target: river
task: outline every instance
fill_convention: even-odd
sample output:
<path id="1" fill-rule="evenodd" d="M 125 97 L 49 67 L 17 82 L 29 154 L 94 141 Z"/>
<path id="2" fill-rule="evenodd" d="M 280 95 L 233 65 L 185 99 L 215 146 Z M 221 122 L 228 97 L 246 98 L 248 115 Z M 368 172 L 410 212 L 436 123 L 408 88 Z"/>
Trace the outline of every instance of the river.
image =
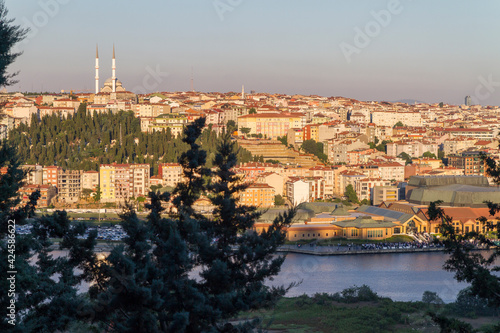
<path id="1" fill-rule="evenodd" d="M 436 292 L 447 303 L 454 301 L 459 291 L 469 285 L 465 283 L 459 283 L 453 278 L 454 273 L 445 271 L 442 267 L 448 255 L 441 252 L 432 253 L 409 253 L 375 254 L 333 256 L 318 256 L 303 254 L 288 254 L 280 273 L 270 284 L 275 285 L 287 285 L 293 282 L 302 281 L 300 285 L 291 289 L 287 295 L 291 297 L 303 294 L 313 295 L 315 293 L 334 293 L 355 285 L 359 286 L 366 284 L 380 296 L 389 297 L 396 301 L 420 301 L 425 290 Z"/>
<path id="2" fill-rule="evenodd" d="M 268 285 L 288 285 L 294 282 L 302 282 L 297 286 L 293 287 L 286 296 L 292 297 L 304 294 L 312 295 L 316 293 L 334 293 L 355 285 L 359 286 L 366 284 L 380 296 L 389 297 L 396 301 L 420 301 L 425 290 L 436 292 L 447 303 L 454 301 L 459 291 L 468 285 L 464 283 L 458 283 L 453 277 L 454 273 L 445 271 L 442 267 L 447 257 L 443 252 L 430 252 L 424 253 L 365 254 L 361 255 L 320 256 L 292 253 L 288 254 L 280 272 Z M 86 291 L 89 284 L 81 285 L 81 291 Z M 54 251 L 54 255 L 59 256 L 66 252 Z"/>

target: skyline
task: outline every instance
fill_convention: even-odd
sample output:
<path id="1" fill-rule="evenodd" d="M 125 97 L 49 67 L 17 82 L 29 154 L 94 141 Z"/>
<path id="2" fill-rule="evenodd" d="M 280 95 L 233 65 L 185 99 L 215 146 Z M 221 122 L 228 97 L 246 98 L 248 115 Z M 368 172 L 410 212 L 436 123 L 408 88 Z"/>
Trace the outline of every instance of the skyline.
<path id="1" fill-rule="evenodd" d="M 177 1 L 159 2 L 141 11 L 133 10 L 135 3 L 128 0 L 119 3 L 90 1 L 80 3 L 70 0 L 47 0 L 19 2 L 7 0 L 6 5 L 15 24 L 33 29 L 19 47 L 25 53 L 7 70 L 11 72 L 20 71 L 18 84 L 8 88 L 9 91 L 94 91 L 95 44 L 99 45 L 101 85 L 111 74 L 112 45 L 116 47 L 117 76 L 126 89 L 134 92 L 175 91 L 189 91 L 192 70 L 194 74 L 194 88 L 198 91 L 239 91 L 244 84 L 246 91 L 347 97 L 362 100 L 392 101 L 406 99 L 435 103 L 463 104 L 465 95 L 470 95 L 476 104 L 500 105 L 500 72 L 495 60 L 500 53 L 500 46 L 491 42 L 489 36 L 500 27 L 494 15 L 500 4 L 493 1 L 458 3 L 445 0 L 437 4 L 429 1 L 370 1 L 323 3 L 319 1 L 307 2 L 279 0 L 269 4 L 262 1 L 225 0 L 181 2 Z"/>

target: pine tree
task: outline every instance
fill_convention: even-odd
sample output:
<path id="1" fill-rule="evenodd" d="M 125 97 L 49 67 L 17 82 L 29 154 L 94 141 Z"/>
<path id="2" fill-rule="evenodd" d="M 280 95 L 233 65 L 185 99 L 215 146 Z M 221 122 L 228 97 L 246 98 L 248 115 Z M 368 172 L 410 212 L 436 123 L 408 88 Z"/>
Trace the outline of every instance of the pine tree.
<path id="1" fill-rule="evenodd" d="M 464 234 L 457 233 L 451 217 L 445 214 L 444 210 L 439 206 L 443 201 L 430 202 L 428 209 L 429 220 L 441 221 L 441 233 L 446 252 L 450 254 L 444 266 L 446 270 L 455 272 L 455 279 L 460 282 L 466 282 L 470 284 L 470 295 L 486 301 L 489 307 L 494 308 L 497 312 L 500 307 L 500 279 L 497 274 L 500 269 L 498 262 L 500 255 L 500 248 L 483 234 L 474 230 Z M 492 232 L 498 236 L 500 232 L 500 220 L 492 218 L 500 212 L 500 203 L 486 201 L 489 211 L 490 217 L 479 217 L 478 222 L 485 231 Z M 481 158 L 485 165 L 486 172 L 496 184 L 500 184 L 500 165 L 491 157 L 481 154 Z M 433 314 L 434 321 L 439 324 L 443 331 L 450 330 L 457 325 L 468 325 Z M 474 251 L 477 244 L 487 247 L 491 252 L 480 252 Z M 493 328 L 494 331 L 500 331 L 500 323 Z"/>
<path id="2" fill-rule="evenodd" d="M 82 225 L 70 229 L 70 223 L 65 212 L 57 212 L 50 216 L 34 219 L 32 233 L 26 235 L 16 234 L 14 238 L 8 237 L 12 225 L 22 225 L 27 223 L 27 218 L 33 216 L 37 200 L 41 196 L 38 191 L 34 192 L 26 205 L 18 207 L 20 202 L 17 191 L 21 186 L 25 174 L 20 168 L 20 163 L 13 146 L 4 141 L 0 143 L 0 167 L 7 167 L 7 173 L 0 176 L 0 251 L 1 255 L 0 268 L 1 272 L 16 271 L 8 274 L 15 277 L 15 311 L 17 316 L 1 316 L 0 331 L 17 332 L 50 332 L 66 330 L 69 324 L 77 319 L 78 314 L 77 309 L 85 304 L 85 298 L 77 294 L 77 285 L 87 277 L 86 273 L 76 274 L 76 266 L 83 268 L 83 263 L 91 264 L 96 261 L 92 250 L 95 243 L 95 233 L 87 240 L 76 239 L 85 231 Z M 10 281 L 3 277 L 0 281 L 0 306 L 5 309 L 12 304 L 9 295 Z M 51 238 L 62 238 L 60 245 L 61 249 L 70 249 L 68 257 L 54 258 L 50 255 Z M 38 259 L 33 262 L 33 255 Z"/>
<path id="3" fill-rule="evenodd" d="M 182 141 L 191 148 L 178 159 L 187 181 L 178 185 L 171 196 L 168 192 L 161 194 L 149 193 L 151 204 L 145 206 L 151 210 L 146 222 L 142 223 L 131 208 L 122 215 L 122 225 L 127 234 L 124 241 L 126 245 L 115 248 L 101 265 L 95 267 L 94 276 L 98 282 L 90 290 L 95 310 L 91 315 L 109 331 L 124 332 L 236 332 L 251 328 L 255 322 L 244 322 L 236 328 L 226 321 L 241 311 L 255 309 L 272 305 L 285 293 L 286 287 L 272 288 L 263 285 L 266 279 L 278 273 L 284 258 L 272 256 L 277 246 L 283 243 L 285 236 L 284 227 L 289 224 L 294 214 L 293 210 L 275 221 L 267 232 L 259 235 L 251 230 L 255 220 L 259 215 L 254 208 L 238 205 L 236 193 L 244 187 L 232 170 L 237 161 L 235 147 L 228 135 L 221 141 L 214 163 L 218 168 L 213 175 L 206 166 L 206 151 L 202 150 L 198 142 L 205 121 L 201 118 L 186 128 Z M 212 203 L 216 206 L 213 219 L 199 214 L 193 209 L 193 205 L 203 192 L 209 192 Z M 171 201 L 174 207 L 169 218 L 163 217 L 164 202 Z M 207 185 L 206 179 L 209 175 L 215 179 L 213 185 Z M 197 279 L 195 267 L 202 267 Z"/>
<path id="4" fill-rule="evenodd" d="M 1 0 L 0 3 L 0 86 L 8 86 L 16 83 L 18 81 L 12 80 L 18 73 L 8 74 L 7 71 L 7 67 L 15 61 L 17 57 L 21 55 L 21 53 L 12 52 L 14 45 L 24 39 L 28 31 L 27 29 L 22 29 L 19 25 L 12 25 L 13 19 L 7 18 L 8 11 L 3 0 Z"/>

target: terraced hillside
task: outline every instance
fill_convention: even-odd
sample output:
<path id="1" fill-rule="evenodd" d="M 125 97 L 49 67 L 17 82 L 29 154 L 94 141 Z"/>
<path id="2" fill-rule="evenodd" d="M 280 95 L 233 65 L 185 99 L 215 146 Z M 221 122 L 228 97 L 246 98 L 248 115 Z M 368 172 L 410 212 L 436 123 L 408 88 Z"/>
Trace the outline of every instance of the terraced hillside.
<path id="1" fill-rule="evenodd" d="M 265 140 L 237 140 L 240 146 L 250 151 L 254 155 L 262 155 L 265 160 L 270 159 L 277 160 L 285 164 L 287 163 L 299 165 L 303 167 L 314 167 L 322 164 L 315 155 L 300 153 L 298 151 L 288 148 L 281 143 L 275 141 Z"/>

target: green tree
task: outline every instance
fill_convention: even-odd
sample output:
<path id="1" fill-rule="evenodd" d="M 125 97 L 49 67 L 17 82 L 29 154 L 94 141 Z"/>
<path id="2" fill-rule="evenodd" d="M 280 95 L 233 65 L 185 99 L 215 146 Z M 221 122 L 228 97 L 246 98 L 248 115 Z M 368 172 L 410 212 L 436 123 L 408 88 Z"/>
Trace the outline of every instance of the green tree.
<path id="1" fill-rule="evenodd" d="M 443 160 L 445 158 L 445 154 L 443 150 L 438 150 L 438 159 Z"/>
<path id="2" fill-rule="evenodd" d="M 76 267 L 84 268 L 80 259 L 85 258 L 85 262 L 92 263 L 93 251 L 96 233 L 91 233 L 87 241 L 77 238 L 85 232 L 84 225 L 77 225 L 72 228 L 65 212 L 58 211 L 51 215 L 32 220 L 32 231 L 27 234 L 17 234 L 12 231 L 13 227 L 27 224 L 27 217 L 33 218 L 36 203 L 41 194 L 37 191 L 31 195 L 26 205 L 16 208 L 19 203 L 18 189 L 22 186 L 22 180 L 26 174 L 20 169 L 19 159 L 12 145 L 3 140 L 0 144 L 0 167 L 7 167 L 7 173 L 0 176 L 0 251 L 1 255 L 0 268 L 1 272 L 16 271 L 8 276 L 11 280 L 4 278 L 0 280 L 0 305 L 4 310 L 12 306 L 14 300 L 15 311 L 0 319 L 0 332 L 43 332 L 66 331 L 70 323 L 77 320 L 79 307 L 86 302 L 85 298 L 78 294 L 78 285 L 86 278 L 85 269 L 83 273 L 77 273 Z M 52 244 L 51 238 L 61 238 L 59 248 L 68 251 L 67 257 L 54 258 L 50 253 Z M 8 293 L 12 281 L 15 285 L 15 297 Z"/>
<path id="3" fill-rule="evenodd" d="M 412 159 L 410 155 L 404 152 L 403 152 L 398 155 L 398 157 L 399 157 L 405 160 L 405 165 L 413 164 L 412 163 Z"/>
<path id="4" fill-rule="evenodd" d="M 240 130 L 243 134 L 248 135 L 250 133 L 251 129 L 252 128 L 243 127 L 241 128 L 240 129 Z"/>
<path id="5" fill-rule="evenodd" d="M 280 141 L 283 145 L 288 146 L 287 135 L 285 135 L 281 137 L 280 138 L 278 135 L 277 140 Z"/>
<path id="6" fill-rule="evenodd" d="M 227 132 L 232 134 L 234 132 L 238 129 L 237 128 L 235 121 L 231 120 L 229 120 L 226 125 L 227 131 Z"/>
<path id="7" fill-rule="evenodd" d="M 386 152 L 387 143 L 392 142 L 388 140 L 383 140 L 380 144 L 375 147 L 378 151 Z"/>
<path id="8" fill-rule="evenodd" d="M 440 102 L 439 105 L 440 108 L 443 108 L 444 104 L 443 102 Z"/>
<path id="9" fill-rule="evenodd" d="M 436 155 L 430 152 L 431 151 L 427 151 L 423 153 L 423 157 L 426 158 L 436 159 Z"/>
<path id="10" fill-rule="evenodd" d="M 98 185 L 95 190 L 95 195 L 93 197 L 94 202 L 99 203 L 101 201 L 102 193 L 99 185 Z"/>
<path id="11" fill-rule="evenodd" d="M 283 197 L 279 194 L 277 196 L 276 194 L 274 200 L 275 206 L 281 206 L 285 205 L 285 201 Z"/>
<path id="12" fill-rule="evenodd" d="M 90 197 L 90 195 L 95 191 L 91 190 L 93 189 L 83 188 L 81 193 L 83 198 L 86 199 Z"/>
<path id="13" fill-rule="evenodd" d="M 398 127 L 404 127 L 405 125 L 400 121 L 398 121 L 393 127 L 393 128 Z"/>
<path id="14" fill-rule="evenodd" d="M 250 114 L 256 114 L 257 112 L 255 108 L 250 108 L 249 113 Z"/>
<path id="15" fill-rule="evenodd" d="M 18 81 L 12 80 L 18 73 L 7 74 L 7 67 L 13 63 L 21 54 L 20 52 L 13 52 L 13 49 L 16 44 L 24 39 L 28 31 L 27 29 L 23 29 L 18 25 L 14 25 L 12 24 L 14 20 L 7 17 L 8 11 L 3 0 L 0 0 L 0 86 L 9 86 L 14 84 Z"/>
<path id="16" fill-rule="evenodd" d="M 349 202 L 354 203 L 359 203 L 359 200 L 355 191 L 352 185 L 350 183 L 348 186 L 347 184 L 344 194 L 344 196 L 346 196 Z"/>
<path id="17" fill-rule="evenodd" d="M 443 305 L 444 303 L 442 299 L 440 298 L 436 292 L 426 291 L 423 294 L 422 298 L 422 302 L 428 304 L 439 305 Z"/>
<path id="18" fill-rule="evenodd" d="M 256 325 L 253 321 L 242 321 L 236 328 L 227 321 L 241 312 L 271 306 L 287 291 L 286 287 L 266 287 L 264 282 L 279 272 L 284 256 L 274 256 L 277 247 L 285 241 L 285 227 L 290 224 L 294 211 L 289 212 L 275 220 L 268 230 L 259 235 L 251 230 L 260 213 L 253 207 L 239 205 L 237 193 L 247 187 L 233 171 L 237 163 L 236 145 L 227 133 L 219 143 L 213 163 L 215 167 L 213 174 L 206 166 L 207 152 L 201 149 L 197 142 L 204 125 L 204 119 L 200 118 L 185 129 L 183 140 L 191 148 L 179 158 L 187 182 L 178 184 L 171 197 L 168 193 L 150 193 L 151 204 L 147 205 L 150 212 L 145 223 L 139 220 L 133 210 L 129 209 L 122 215 L 123 221 L 122 225 L 127 235 L 124 241 L 126 246 L 117 246 L 94 271 L 94 276 L 99 282 L 91 287 L 90 294 L 96 305 L 91 315 L 109 331 L 132 332 L 226 332 L 249 331 Z M 209 218 L 197 213 L 192 207 L 202 193 L 206 193 L 215 207 L 213 217 Z M 163 217 L 164 203 L 170 201 L 174 207 L 169 218 Z M 212 184 L 206 184 L 207 176 L 212 178 Z"/>
<path id="19" fill-rule="evenodd" d="M 439 221 L 445 250 L 450 257 L 445 261 L 444 269 L 455 272 L 455 279 L 460 282 L 466 282 L 470 284 L 470 289 L 466 292 L 471 296 L 487 301 L 488 306 L 497 311 L 500 307 L 500 280 L 497 273 L 500 268 L 495 262 L 500 255 L 500 248 L 482 233 L 474 230 L 464 234 L 459 234 L 456 230 L 451 217 L 445 214 L 444 210 L 440 207 L 441 201 L 430 202 L 428 209 L 428 216 L 431 221 Z M 498 235 L 500 231 L 500 224 L 498 220 L 494 221 L 494 217 L 500 210 L 500 204 L 486 201 L 489 211 L 490 217 L 480 217 L 478 221 L 480 229 Z M 486 165 L 485 170 L 496 184 L 500 184 L 500 165 L 491 157 L 481 154 L 481 158 Z M 459 325 L 456 321 L 447 319 L 442 316 L 434 315 L 434 319 L 443 329 L 448 325 Z M 490 249 L 490 253 L 477 253 L 475 243 Z M 500 325 L 496 325 L 495 329 L 500 330 Z"/>
<path id="20" fill-rule="evenodd" d="M 311 140 L 305 140 L 302 145 L 301 148 L 307 153 L 313 154 L 314 155 L 318 157 L 323 163 L 327 163 L 327 155 L 323 153 L 323 143 L 310 139 Z"/>

